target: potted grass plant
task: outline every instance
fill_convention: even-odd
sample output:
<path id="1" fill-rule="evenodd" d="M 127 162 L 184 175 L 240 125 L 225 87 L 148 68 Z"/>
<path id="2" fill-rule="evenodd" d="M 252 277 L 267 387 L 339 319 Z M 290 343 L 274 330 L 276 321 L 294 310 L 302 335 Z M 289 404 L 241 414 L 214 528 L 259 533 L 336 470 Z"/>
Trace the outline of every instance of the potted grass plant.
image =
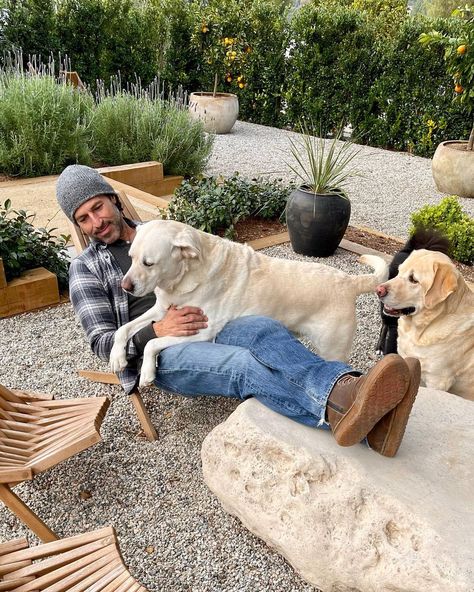
<path id="1" fill-rule="evenodd" d="M 290 240 L 294 251 L 300 254 L 317 257 L 327 257 L 334 253 L 342 239 L 349 223 L 351 211 L 351 204 L 345 190 L 347 183 L 351 178 L 360 174 L 353 166 L 353 160 L 361 150 L 355 148 L 352 141 L 342 142 L 342 127 L 335 135 L 333 139 L 329 140 L 311 134 L 307 126 L 300 125 L 301 135 L 296 139 L 290 139 L 290 151 L 294 161 L 286 163 L 302 184 L 290 194 L 286 209 L 286 218 Z"/>

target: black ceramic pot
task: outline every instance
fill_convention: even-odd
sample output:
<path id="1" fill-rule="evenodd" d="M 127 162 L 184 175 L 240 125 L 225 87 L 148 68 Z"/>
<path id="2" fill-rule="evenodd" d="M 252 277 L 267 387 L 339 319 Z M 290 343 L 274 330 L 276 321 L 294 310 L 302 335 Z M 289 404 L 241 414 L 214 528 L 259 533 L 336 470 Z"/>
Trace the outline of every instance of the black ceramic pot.
<path id="1" fill-rule="evenodd" d="M 315 194 L 303 186 L 291 193 L 287 203 L 286 217 L 291 244 L 294 252 L 308 256 L 321 257 L 329 256 L 334 253 L 342 239 L 349 223 L 351 208 L 351 204 L 348 198 L 340 194 Z"/>

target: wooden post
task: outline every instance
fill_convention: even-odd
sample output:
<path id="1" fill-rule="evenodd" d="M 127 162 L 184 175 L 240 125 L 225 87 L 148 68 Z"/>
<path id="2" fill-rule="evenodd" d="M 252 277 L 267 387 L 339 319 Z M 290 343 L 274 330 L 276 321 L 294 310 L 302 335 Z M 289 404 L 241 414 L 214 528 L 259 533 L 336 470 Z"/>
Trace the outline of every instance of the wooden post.
<path id="1" fill-rule="evenodd" d="M 3 289 L 7 287 L 7 284 L 5 272 L 2 258 L 0 258 L 0 289 Z"/>
<path id="2" fill-rule="evenodd" d="M 82 90 L 86 88 L 85 87 L 77 71 L 65 71 L 61 73 L 64 75 L 66 81 L 70 82 L 74 87 Z"/>
<path id="3" fill-rule="evenodd" d="M 158 435 L 149 415 L 146 409 L 141 396 L 138 390 L 134 390 L 130 396 L 136 412 L 142 427 L 149 441 L 154 441 L 158 439 Z"/>
<path id="4" fill-rule="evenodd" d="M 0 498 L 11 511 L 23 522 L 44 542 L 51 542 L 59 539 L 29 507 L 5 484 L 0 484 Z"/>

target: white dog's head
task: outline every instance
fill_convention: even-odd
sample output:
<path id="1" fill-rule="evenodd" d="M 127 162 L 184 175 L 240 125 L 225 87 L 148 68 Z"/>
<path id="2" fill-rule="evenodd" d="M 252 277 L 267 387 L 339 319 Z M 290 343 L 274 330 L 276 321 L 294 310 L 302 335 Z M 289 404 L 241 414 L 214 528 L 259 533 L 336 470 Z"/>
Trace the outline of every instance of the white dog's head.
<path id="1" fill-rule="evenodd" d="M 189 269 L 191 261 L 201 259 L 201 242 L 199 232 L 187 225 L 171 220 L 153 220 L 137 227 L 137 232 L 129 252 L 132 259 L 132 265 L 123 279 L 121 284 L 123 289 L 133 295 L 139 297 L 149 293 L 158 287 L 170 293 L 182 280 Z"/>
<path id="2" fill-rule="evenodd" d="M 430 310 L 446 300 L 457 289 L 459 273 L 449 257 L 439 252 L 420 249 L 413 251 L 410 255 L 400 266 L 396 277 L 378 286 L 376 292 L 384 306 L 384 312 L 391 316 L 414 315 L 426 309 Z"/>

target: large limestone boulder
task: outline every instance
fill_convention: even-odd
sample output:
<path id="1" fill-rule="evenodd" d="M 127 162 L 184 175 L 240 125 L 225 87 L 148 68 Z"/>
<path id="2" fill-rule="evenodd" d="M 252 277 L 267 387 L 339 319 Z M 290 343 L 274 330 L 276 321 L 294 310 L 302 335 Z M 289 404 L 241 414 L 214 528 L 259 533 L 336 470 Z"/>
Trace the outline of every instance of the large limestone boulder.
<path id="1" fill-rule="evenodd" d="M 302 426 L 269 410 L 253 399 L 241 404 L 228 420 L 214 429 L 204 441 L 202 449 L 203 474 L 207 485 L 217 495 L 226 511 L 238 517 L 246 527 L 283 555 L 303 578 L 326 592 L 470 592 L 474 591 L 474 403 L 446 393 L 421 388 L 401 447 L 396 458 L 385 458 L 361 444 L 350 448 L 339 448 L 329 432 Z"/>

